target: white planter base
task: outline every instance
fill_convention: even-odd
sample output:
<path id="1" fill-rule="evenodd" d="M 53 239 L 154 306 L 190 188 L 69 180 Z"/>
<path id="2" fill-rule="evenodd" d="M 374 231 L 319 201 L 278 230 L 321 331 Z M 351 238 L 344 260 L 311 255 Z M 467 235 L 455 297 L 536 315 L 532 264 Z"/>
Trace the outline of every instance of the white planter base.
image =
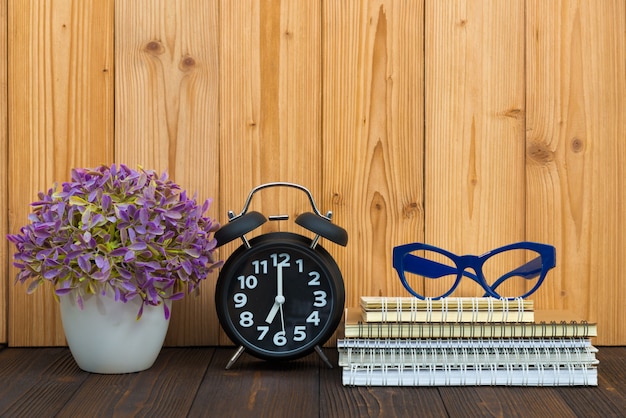
<path id="1" fill-rule="evenodd" d="M 170 321 L 164 318 L 163 306 L 145 306 L 141 320 L 135 320 L 142 300 L 138 299 L 127 303 L 116 302 L 112 296 L 95 295 L 85 298 L 83 311 L 78 307 L 70 295 L 61 297 L 61 315 L 66 338 L 71 352 L 79 367 L 84 371 L 103 374 L 111 374 L 132 373 L 148 369 L 153 365 L 162 347 Z"/>

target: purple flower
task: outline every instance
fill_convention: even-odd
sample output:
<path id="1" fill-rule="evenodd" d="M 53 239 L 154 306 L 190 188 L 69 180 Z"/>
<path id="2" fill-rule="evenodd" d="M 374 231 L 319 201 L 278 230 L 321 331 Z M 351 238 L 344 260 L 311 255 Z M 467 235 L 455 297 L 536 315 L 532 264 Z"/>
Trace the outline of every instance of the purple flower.
<path id="1" fill-rule="evenodd" d="M 31 204 L 33 210 L 29 217 L 29 223 L 7 238 L 16 248 L 14 264 L 19 270 L 15 282 L 28 283 L 28 293 L 32 292 L 43 282 L 51 282 L 58 297 L 72 296 L 81 306 L 83 297 L 89 294 L 112 291 L 116 299 L 123 302 L 139 298 L 147 305 L 161 305 L 165 299 L 177 300 L 196 288 L 212 270 L 222 265 L 214 257 L 216 243 L 211 234 L 220 227 L 217 223 L 204 215 L 210 207 L 210 199 L 198 204 L 194 195 L 193 199 L 164 173 L 159 176 L 152 170 L 133 170 L 124 165 L 112 165 L 93 168 L 76 168 L 71 171 L 71 181 L 63 183 L 60 187 L 56 184 L 46 192 L 38 192 L 38 199 Z M 169 318 L 169 311 L 165 306 L 164 315 Z"/>

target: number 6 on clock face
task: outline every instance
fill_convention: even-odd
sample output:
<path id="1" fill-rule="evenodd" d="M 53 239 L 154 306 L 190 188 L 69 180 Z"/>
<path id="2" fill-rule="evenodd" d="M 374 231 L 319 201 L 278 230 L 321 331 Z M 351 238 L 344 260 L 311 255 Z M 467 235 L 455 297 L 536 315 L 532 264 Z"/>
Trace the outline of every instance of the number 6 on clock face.
<path id="1" fill-rule="evenodd" d="M 339 268 L 329 253 L 319 245 L 311 248 L 311 240 L 301 235 L 283 232 L 275 232 L 253 238 L 248 246 L 242 246 L 235 251 L 222 267 L 216 289 L 216 306 L 219 319 L 229 337 L 257 357 L 265 359 L 291 359 L 304 356 L 329 339 L 340 321 L 344 306 L 345 293 L 343 281 Z"/>

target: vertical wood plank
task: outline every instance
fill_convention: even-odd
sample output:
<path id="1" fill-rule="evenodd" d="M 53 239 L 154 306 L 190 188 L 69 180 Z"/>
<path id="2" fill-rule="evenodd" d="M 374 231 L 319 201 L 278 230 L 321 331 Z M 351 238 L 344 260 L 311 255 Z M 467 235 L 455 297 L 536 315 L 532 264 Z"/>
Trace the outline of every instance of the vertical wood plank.
<path id="1" fill-rule="evenodd" d="M 527 220 L 529 237 L 555 243 L 557 250 L 557 267 L 545 285 L 551 291 L 542 293 L 540 303 L 554 307 L 569 309 L 601 325 L 596 344 L 623 344 L 626 339 L 625 308 L 626 288 L 622 279 L 626 271 L 620 261 L 626 251 L 624 208 L 625 202 L 626 174 L 624 167 L 626 155 L 626 5 L 624 1 L 583 2 L 577 1 L 542 2 L 533 0 L 527 3 L 527 26 L 526 33 L 528 97 L 527 140 L 527 179 L 528 189 Z"/>
<path id="2" fill-rule="evenodd" d="M 320 193 L 320 78 L 320 6 L 318 1 L 302 2 L 289 0 L 256 2 L 252 6 L 246 2 L 223 2 L 221 8 L 222 29 L 221 70 L 221 199 L 224 215 L 220 218 L 226 223 L 226 210 L 239 213 L 250 190 L 263 183 L 281 181 L 297 183 L 309 188 L 314 196 Z M 295 214 L 310 209 L 306 197 L 287 189 L 266 189 L 253 199 L 251 209 L 258 210 L 266 215 L 281 213 Z M 296 230 L 289 223 L 263 226 L 262 231 L 280 230 Z"/>
<path id="3" fill-rule="evenodd" d="M 9 137 L 8 152 L 9 232 L 17 232 L 26 221 L 30 210 L 29 203 L 36 199 L 38 190 L 47 190 L 53 183 L 69 180 L 70 169 L 77 166 L 92 166 L 113 160 L 113 1 L 64 0 L 55 3 L 21 0 L 8 2 L 8 28 L 10 35 L 8 57 L 8 105 Z M 14 345 L 61 345 L 65 342 L 56 303 L 53 298 L 51 286 L 39 289 L 32 295 L 27 295 L 24 286 L 9 286 L 9 344 Z M 10 277 L 15 275 L 15 269 L 11 269 Z"/>
<path id="4" fill-rule="evenodd" d="M 208 198 L 214 199 L 209 215 L 213 218 L 218 217 L 219 165 L 218 48 L 219 30 L 217 1 L 165 1 L 144 0 L 128 2 L 118 0 L 116 4 L 115 23 L 116 55 L 116 91 L 115 160 L 133 167 L 140 166 L 161 172 L 165 171 L 191 195 L 196 192 L 199 203 Z M 166 345 L 211 345 L 217 343 L 218 328 L 213 299 L 214 272 L 201 284 L 199 296 L 190 295 L 173 305 L 170 327 L 166 341 Z"/>
<path id="5" fill-rule="evenodd" d="M 7 206 L 8 193 L 7 189 L 8 183 L 8 137 L 7 114 L 7 60 L 5 59 L 0 64 L 0 217 L 0 328 L 0 344 L 7 343 L 7 307 L 8 299 L 7 286 L 11 282 L 8 277 L 10 262 L 8 256 L 8 251 L 9 247 L 7 242 L 4 238 L 8 231 L 8 204 Z M 7 2 L 3 0 L 0 3 L 0 57 L 7 57 Z"/>
<path id="6" fill-rule="evenodd" d="M 346 249 L 335 252 L 346 283 L 346 306 L 357 306 L 360 295 L 403 295 L 404 291 L 392 268 L 391 251 L 394 245 L 423 240 L 422 178 L 423 168 L 423 2 L 385 1 L 357 2 L 340 2 L 326 1 L 323 10 L 324 29 L 323 38 L 324 71 L 323 84 L 324 189 L 337 221 L 347 229 L 350 240 Z"/>
<path id="7" fill-rule="evenodd" d="M 442 247 L 458 254 L 481 254 L 495 247 L 523 240 L 525 236 L 524 141 L 524 2 L 520 0 L 510 1 L 491 0 L 478 2 L 445 0 L 428 2 L 426 9 L 426 63 L 425 206 L 425 243 Z M 481 296 L 481 289 L 473 283 L 462 283 L 454 296 Z"/>
<path id="8" fill-rule="evenodd" d="M 276 181 L 293 182 L 307 187 L 318 201 L 321 194 L 321 101 L 319 93 L 321 88 L 321 71 L 320 2 L 316 1 L 279 1 L 247 2 L 222 1 L 221 5 L 220 106 L 220 205 L 224 212 L 220 214 L 220 222 L 227 223 L 227 210 L 239 213 L 249 192 L 258 185 Z M 307 235 L 306 231 L 292 223 L 297 214 L 312 209 L 303 192 L 287 188 L 269 188 L 255 194 L 250 209 L 259 211 L 265 215 L 290 214 L 290 221 L 271 222 L 247 235 L 248 238 L 274 230 L 292 231 Z M 222 259 L 226 259 L 241 242 L 231 242 L 220 249 Z M 222 334 L 221 341 L 226 342 L 227 338 Z"/>

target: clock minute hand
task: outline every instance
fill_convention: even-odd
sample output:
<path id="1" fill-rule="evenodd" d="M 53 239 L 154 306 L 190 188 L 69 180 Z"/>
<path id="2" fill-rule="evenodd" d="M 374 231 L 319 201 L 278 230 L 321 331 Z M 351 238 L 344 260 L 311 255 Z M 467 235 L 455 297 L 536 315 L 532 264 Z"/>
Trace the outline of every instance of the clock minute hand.
<path id="1" fill-rule="evenodd" d="M 275 298 L 275 301 L 265 321 L 268 324 L 272 323 L 274 319 L 280 308 L 285 301 L 283 294 L 283 283 L 282 264 L 277 265 L 277 294 Z"/>

